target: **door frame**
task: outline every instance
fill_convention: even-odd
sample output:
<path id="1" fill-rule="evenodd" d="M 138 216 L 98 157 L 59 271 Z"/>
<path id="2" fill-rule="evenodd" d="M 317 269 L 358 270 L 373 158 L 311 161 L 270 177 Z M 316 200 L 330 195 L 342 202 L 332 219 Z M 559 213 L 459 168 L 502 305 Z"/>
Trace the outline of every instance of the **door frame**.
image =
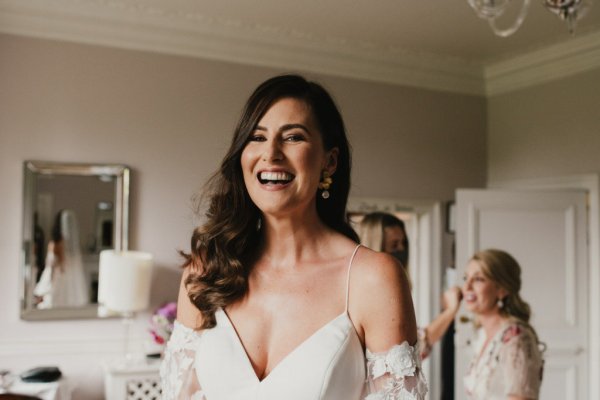
<path id="1" fill-rule="evenodd" d="M 540 189 L 585 190 L 588 195 L 588 263 L 589 290 L 588 309 L 589 332 L 588 337 L 589 362 L 588 375 L 588 390 L 589 398 L 600 399 L 600 382 L 597 378 L 600 374 L 600 237 L 600 174 L 584 174 L 578 175 L 489 182 L 487 189 Z"/>
<path id="2" fill-rule="evenodd" d="M 417 321 L 428 325 L 440 311 L 440 298 L 442 291 L 443 260 L 442 255 L 443 225 L 443 202 L 438 200 L 410 200 L 383 198 L 357 197 L 349 197 L 347 211 L 371 212 L 375 211 L 390 212 L 409 212 L 424 216 L 423 223 L 419 220 L 417 224 L 419 229 L 424 231 L 424 235 L 429 238 L 429 243 L 419 246 L 417 257 L 422 260 L 428 260 L 427 267 L 416 271 L 415 275 L 412 277 L 415 288 L 413 300 L 419 304 L 418 310 Z M 429 381 L 429 389 L 428 398 L 435 399 L 439 398 L 441 394 L 441 355 L 440 346 L 434 346 L 432 351 L 428 358 L 423 364 L 423 370 Z M 420 232 L 417 237 L 422 238 L 423 236 Z"/>

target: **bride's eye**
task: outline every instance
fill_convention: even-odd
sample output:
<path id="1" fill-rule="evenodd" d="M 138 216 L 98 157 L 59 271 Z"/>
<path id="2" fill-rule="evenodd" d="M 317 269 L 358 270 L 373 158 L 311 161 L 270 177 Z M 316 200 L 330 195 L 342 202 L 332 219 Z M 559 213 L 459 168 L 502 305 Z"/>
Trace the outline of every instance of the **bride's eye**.
<path id="1" fill-rule="evenodd" d="M 302 134 L 289 134 L 291 135 L 286 136 L 285 140 L 289 142 L 298 142 L 306 140 Z"/>
<path id="2" fill-rule="evenodd" d="M 266 141 L 266 139 L 263 135 L 259 134 L 252 134 L 248 139 L 249 142 L 262 142 Z"/>

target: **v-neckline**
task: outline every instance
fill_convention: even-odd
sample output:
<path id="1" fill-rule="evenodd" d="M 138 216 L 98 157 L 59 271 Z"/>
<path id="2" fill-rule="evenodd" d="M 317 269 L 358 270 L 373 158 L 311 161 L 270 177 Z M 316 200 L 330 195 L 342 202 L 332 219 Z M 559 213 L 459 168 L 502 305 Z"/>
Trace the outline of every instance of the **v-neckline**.
<path id="1" fill-rule="evenodd" d="M 494 349 L 502 334 L 505 331 L 507 323 L 502 323 L 500 327 L 496 333 L 488 340 L 485 336 L 485 331 L 481 331 L 486 340 L 482 343 L 482 347 L 479 349 L 479 353 L 475 365 L 479 366 L 483 362 L 485 361 L 486 365 L 489 361 L 489 356 Z"/>
<path id="2" fill-rule="evenodd" d="M 225 320 L 231 329 L 236 342 L 239 349 L 242 353 L 246 362 L 247 367 L 256 381 L 260 384 L 264 382 L 283 364 L 295 353 L 327 327 L 339 319 L 345 317 L 351 325 L 352 323 L 346 310 L 323 325 L 301 342 L 280 360 L 270 371 L 267 375 L 260 379 L 253 366 L 252 362 L 234 325 L 224 309 L 221 308 L 218 310 L 222 313 Z"/>

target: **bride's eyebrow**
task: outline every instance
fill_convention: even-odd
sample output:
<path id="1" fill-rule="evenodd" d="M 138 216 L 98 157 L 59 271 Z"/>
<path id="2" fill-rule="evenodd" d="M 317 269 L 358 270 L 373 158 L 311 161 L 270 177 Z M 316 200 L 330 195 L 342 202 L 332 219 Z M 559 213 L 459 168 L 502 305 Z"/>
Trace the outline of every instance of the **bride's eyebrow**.
<path id="1" fill-rule="evenodd" d="M 286 124 L 281 126 L 278 130 L 278 132 L 283 132 L 294 129 L 300 129 L 304 131 L 308 134 L 311 134 L 310 130 L 304 125 L 299 123 L 293 123 L 289 124 Z M 267 131 L 267 128 L 263 126 L 259 125 L 257 125 L 255 129 L 256 130 L 263 131 Z"/>

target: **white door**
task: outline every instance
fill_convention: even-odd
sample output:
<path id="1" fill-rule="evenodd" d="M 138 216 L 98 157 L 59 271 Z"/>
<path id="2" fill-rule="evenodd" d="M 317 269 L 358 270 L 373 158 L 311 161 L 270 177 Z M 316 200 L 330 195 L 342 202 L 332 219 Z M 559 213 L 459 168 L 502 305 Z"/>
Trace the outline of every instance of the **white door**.
<path id="1" fill-rule="evenodd" d="M 459 278 L 463 276 L 466 263 L 474 252 L 492 247 L 505 250 L 515 257 L 522 267 L 522 296 L 532 307 L 532 322 L 541 340 L 547 344 L 545 369 L 540 398 L 544 400 L 587 399 L 587 376 L 589 353 L 588 344 L 587 226 L 586 193 L 582 191 L 518 191 L 496 190 L 457 190 L 456 263 Z M 462 380 L 470 359 L 469 344 L 473 332 L 471 323 L 460 323 L 461 317 L 468 314 L 462 308 L 456 321 L 457 332 L 455 338 L 456 350 L 455 399 L 466 399 Z"/>

